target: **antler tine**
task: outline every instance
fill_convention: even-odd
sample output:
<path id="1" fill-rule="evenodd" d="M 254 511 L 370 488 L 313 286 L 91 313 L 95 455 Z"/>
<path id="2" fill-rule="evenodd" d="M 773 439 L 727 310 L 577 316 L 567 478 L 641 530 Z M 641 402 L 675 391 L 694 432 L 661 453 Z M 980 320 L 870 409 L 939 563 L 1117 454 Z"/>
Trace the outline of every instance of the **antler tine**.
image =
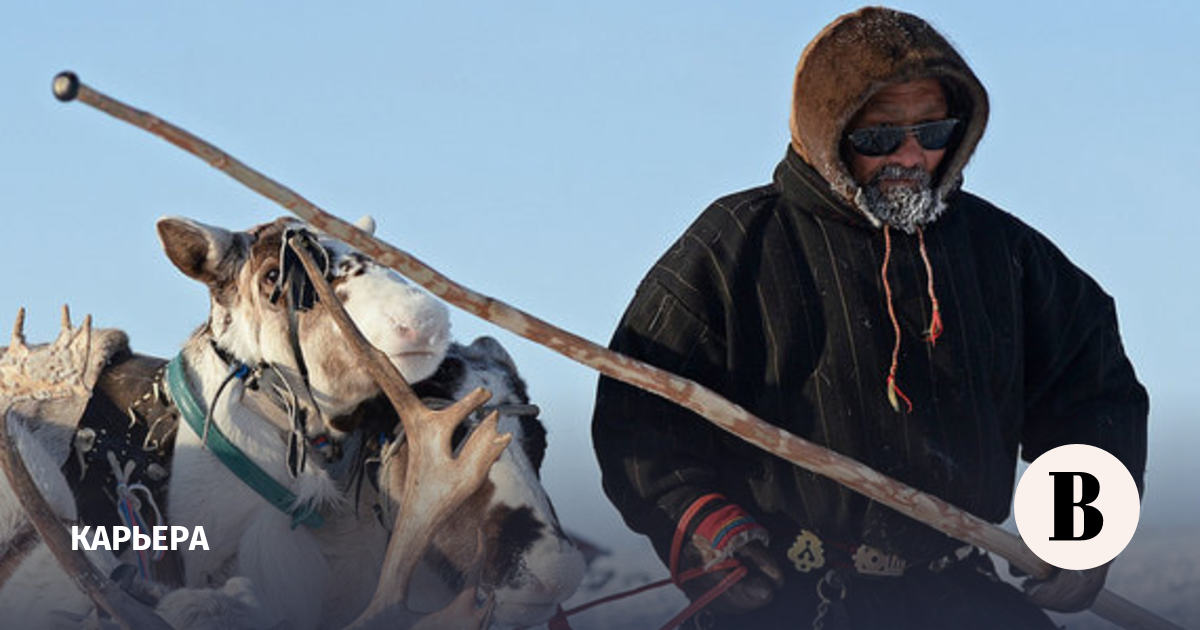
<path id="1" fill-rule="evenodd" d="M 454 429 L 492 396 L 486 389 L 478 388 L 445 409 L 433 411 L 423 404 L 387 356 L 370 344 L 355 325 L 305 248 L 292 243 L 292 248 L 306 270 L 319 297 L 347 340 L 391 402 L 400 416 L 408 446 L 407 460 L 403 471 L 395 463 L 396 451 L 390 450 L 385 460 L 381 483 L 391 488 L 403 487 L 400 511 L 404 518 L 396 518 L 381 570 L 381 577 L 371 601 L 352 626 L 359 627 L 376 623 L 390 610 L 406 610 L 407 588 L 413 572 L 438 527 L 448 515 L 482 485 L 491 466 L 511 441 L 511 434 L 498 434 L 498 412 L 491 412 L 466 439 L 457 457 L 452 453 L 451 440 Z M 474 602 L 474 592 L 461 594 L 451 605 L 429 620 L 429 624 L 446 627 L 464 627 L 485 622 L 490 614 L 490 605 L 482 614 L 466 604 Z"/>
<path id="2" fill-rule="evenodd" d="M 86 377 L 89 366 L 88 358 L 91 352 L 92 336 L 92 316 L 89 312 L 84 318 L 80 331 L 82 333 L 85 352 L 79 378 L 81 383 L 86 382 Z"/>
<path id="3" fill-rule="evenodd" d="M 23 330 L 26 312 L 25 308 L 22 305 L 18 310 L 14 324 L 10 343 L 9 352 L 19 351 L 28 351 Z"/>
<path id="4" fill-rule="evenodd" d="M 66 348 L 71 344 L 75 331 L 72 325 L 69 306 L 64 303 L 61 309 L 60 328 L 59 334 L 53 342 L 52 347 L 57 349 L 62 348 Z"/>
<path id="5" fill-rule="evenodd" d="M 76 397 L 85 402 L 91 396 L 86 377 L 91 349 L 91 316 L 86 317 L 81 328 L 70 328 L 69 317 L 64 307 L 64 327 L 52 343 L 29 347 L 25 339 L 24 326 L 26 311 L 22 306 L 18 311 L 12 334 L 12 343 L 6 352 L 0 353 L 0 400 L 11 401 L 29 399 L 43 400 Z"/>
<path id="6" fill-rule="evenodd" d="M 24 508 L 29 520 L 64 571 L 80 589 L 123 628 L 130 629 L 170 630 L 170 626 L 149 607 L 134 599 L 96 569 L 81 551 L 72 549 L 69 535 L 37 487 L 14 443 L 9 439 L 9 421 L 12 404 L 8 403 L 0 416 L 0 466 L 7 478 L 15 496 Z"/>

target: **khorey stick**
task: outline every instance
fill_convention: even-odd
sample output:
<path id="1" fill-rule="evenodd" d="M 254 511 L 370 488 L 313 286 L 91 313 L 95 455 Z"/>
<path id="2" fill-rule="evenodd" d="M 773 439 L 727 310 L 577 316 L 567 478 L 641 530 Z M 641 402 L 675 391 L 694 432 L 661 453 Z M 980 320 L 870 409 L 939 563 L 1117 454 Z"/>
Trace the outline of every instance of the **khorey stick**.
<path id="1" fill-rule="evenodd" d="M 812 472 L 820 474 L 950 536 L 996 553 L 1029 575 L 1043 579 L 1054 573 L 1054 569 L 1031 552 L 1019 537 L 931 495 L 886 476 L 853 459 L 810 442 L 766 422 L 702 385 L 604 348 L 495 299 L 476 292 L 454 282 L 407 253 L 322 210 L 292 190 L 267 177 L 205 141 L 149 113 L 131 107 L 81 83 L 73 72 L 62 72 L 53 79 L 53 94 L 61 101 L 78 100 L 158 136 L 196 156 L 323 231 L 351 245 L 418 284 L 449 303 L 615 379 L 646 390 L 688 408 L 724 430 L 768 452 Z M 1128 628 L 1179 628 L 1109 591 L 1102 591 L 1091 611 Z"/>

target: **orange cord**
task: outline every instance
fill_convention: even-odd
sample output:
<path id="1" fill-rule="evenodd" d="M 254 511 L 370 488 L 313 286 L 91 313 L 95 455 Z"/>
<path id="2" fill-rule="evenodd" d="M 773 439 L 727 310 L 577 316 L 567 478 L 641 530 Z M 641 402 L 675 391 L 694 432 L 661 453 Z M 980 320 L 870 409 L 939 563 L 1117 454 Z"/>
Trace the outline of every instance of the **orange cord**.
<path id="1" fill-rule="evenodd" d="M 881 270 L 881 274 L 889 315 L 894 331 L 894 345 L 887 380 L 887 397 L 894 410 L 900 412 L 900 406 L 897 397 L 905 402 L 909 413 L 913 408 L 911 401 L 900 389 L 896 381 L 896 373 L 898 369 L 898 355 L 901 343 L 901 329 L 894 310 L 893 299 L 887 272 L 890 260 L 891 248 L 890 226 L 885 224 L 883 228 L 885 243 L 885 254 Z"/>
<path id="2" fill-rule="evenodd" d="M 926 339 L 934 347 L 938 338 L 942 333 L 944 329 L 940 312 L 940 306 L 935 292 L 933 270 L 929 258 L 922 230 L 918 226 L 917 230 L 920 244 L 920 252 L 926 269 L 928 281 L 927 288 L 932 307 L 932 314 L 929 328 L 926 332 Z"/>

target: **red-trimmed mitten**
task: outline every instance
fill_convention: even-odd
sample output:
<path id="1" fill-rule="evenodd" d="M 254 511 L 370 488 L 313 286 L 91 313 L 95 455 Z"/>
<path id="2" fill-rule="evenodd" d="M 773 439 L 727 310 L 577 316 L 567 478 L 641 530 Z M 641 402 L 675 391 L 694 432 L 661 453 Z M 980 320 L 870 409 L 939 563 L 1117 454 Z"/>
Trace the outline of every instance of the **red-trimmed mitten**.
<path id="1" fill-rule="evenodd" d="M 694 531 L 692 537 L 693 544 L 700 551 L 703 565 L 707 569 L 733 556 L 736 551 L 744 547 L 752 541 L 759 541 L 764 547 L 769 544 L 769 537 L 766 529 L 760 525 L 746 512 L 737 505 L 730 503 L 717 508 L 704 517 Z"/>
<path id="2" fill-rule="evenodd" d="M 690 544 L 684 546 L 679 570 L 683 571 L 700 567 L 708 571 L 730 558 L 736 559 L 749 573 L 711 603 L 715 610 L 728 613 L 749 611 L 765 605 L 773 599 L 774 593 L 783 583 L 783 574 L 778 565 L 768 552 L 769 536 L 767 531 L 739 506 L 726 502 L 721 495 L 707 495 L 696 502 L 714 503 L 716 507 L 692 505 L 705 508 L 708 512 L 688 510 L 703 514 L 690 536 Z M 693 600 L 701 596 L 724 578 L 732 569 L 722 568 L 681 584 L 683 589 Z M 691 523 L 681 523 L 685 531 Z"/>

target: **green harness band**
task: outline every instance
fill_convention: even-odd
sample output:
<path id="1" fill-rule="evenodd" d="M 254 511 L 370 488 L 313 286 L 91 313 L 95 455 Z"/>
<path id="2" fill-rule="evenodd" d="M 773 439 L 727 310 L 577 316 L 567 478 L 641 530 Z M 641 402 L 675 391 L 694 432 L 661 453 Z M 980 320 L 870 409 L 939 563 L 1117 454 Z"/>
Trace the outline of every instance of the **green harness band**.
<path id="1" fill-rule="evenodd" d="M 209 425 L 205 446 L 232 472 L 244 483 L 275 507 L 291 517 L 293 529 L 302 523 L 312 529 L 320 527 L 323 523 L 323 517 L 315 511 L 311 504 L 299 505 L 296 496 L 251 460 L 225 436 L 216 424 Z M 187 381 L 183 365 L 182 352 L 171 360 L 167 367 L 167 382 L 168 392 L 188 425 L 199 436 L 203 438 L 206 413 L 195 397 Z"/>

